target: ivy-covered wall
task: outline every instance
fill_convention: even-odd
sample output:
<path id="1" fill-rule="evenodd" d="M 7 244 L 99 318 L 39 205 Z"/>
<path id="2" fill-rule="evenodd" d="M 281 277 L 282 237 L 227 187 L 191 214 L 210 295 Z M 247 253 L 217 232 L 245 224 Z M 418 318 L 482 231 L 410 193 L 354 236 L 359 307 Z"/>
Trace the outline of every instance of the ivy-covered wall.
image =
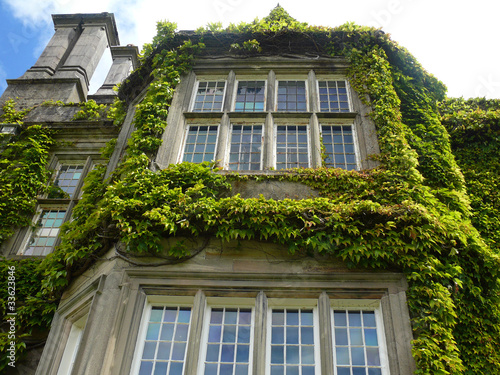
<path id="1" fill-rule="evenodd" d="M 135 130 L 129 140 L 125 157 L 108 179 L 103 181 L 106 166 L 94 169 L 86 179 L 85 193 L 73 212 L 73 220 L 62 227 L 62 244 L 41 262 L 6 260 L 5 267 L 15 262 L 20 273 L 29 268 L 30 280 L 18 286 L 20 332 L 47 328 L 59 296 L 71 280 L 89 266 L 114 243 L 121 241 L 136 253 L 157 253 L 163 250 L 159 241 L 164 237 L 185 236 L 215 236 L 222 240 L 251 239 L 270 241 L 287 246 L 290 252 L 306 256 L 317 253 L 341 259 L 349 266 L 369 270 L 397 270 L 405 275 L 409 284 L 408 301 L 414 334 L 413 353 L 419 374 L 496 374 L 500 365 L 500 261 L 498 253 L 498 168 L 498 101 L 446 99 L 444 85 L 423 69 L 414 57 L 379 30 L 348 24 L 335 28 L 312 27 L 294 20 L 282 8 L 276 7 L 267 18 L 249 24 L 231 25 L 224 31 L 217 23 L 194 34 L 175 34 L 175 24 L 158 23 L 158 34 L 150 45 L 145 46 L 142 66 L 121 86 L 119 94 L 123 101 L 111 111 L 121 118 L 119 109 L 130 104 L 142 87 L 149 87 L 135 114 Z M 372 109 L 371 116 L 376 125 L 381 152 L 377 157 L 382 165 L 377 169 L 357 172 L 334 169 L 299 170 L 262 177 L 217 174 L 211 165 L 182 163 L 154 173 L 149 167 L 160 144 L 175 86 L 197 57 L 211 54 L 245 56 L 312 52 L 321 55 L 346 57 L 350 65 L 348 74 L 351 85 Z M 230 180 L 265 178 L 302 182 L 320 192 L 320 198 L 297 200 L 242 199 L 221 194 L 230 189 Z M 11 155 L 24 139 L 30 140 L 29 149 L 38 149 L 27 128 L 23 128 L 21 136 L 4 147 L 2 157 L 2 182 L 12 178 L 20 161 Z M 21 171 L 30 187 L 23 199 L 27 200 L 44 182 L 44 172 Z M 168 255 L 177 262 L 191 255 L 180 244 Z M 6 312 L 7 295 L 0 295 L 2 314 Z M 41 157 L 36 162 L 41 171 L 46 161 Z M 2 230 L 10 230 L 12 223 L 2 223 Z M 0 345 L 4 349 L 8 342 L 3 334 Z M 44 127 L 36 127 L 38 133 L 44 134 Z M 2 198 L 2 205 L 10 200 L 11 196 Z"/>

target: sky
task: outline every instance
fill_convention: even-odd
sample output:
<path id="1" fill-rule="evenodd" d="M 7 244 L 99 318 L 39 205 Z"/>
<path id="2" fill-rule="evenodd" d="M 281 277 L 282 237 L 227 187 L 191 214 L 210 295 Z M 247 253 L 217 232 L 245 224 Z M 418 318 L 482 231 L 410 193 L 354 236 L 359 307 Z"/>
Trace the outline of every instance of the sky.
<path id="1" fill-rule="evenodd" d="M 342 1 L 326 0 L 279 0 L 279 4 L 293 17 L 308 24 L 334 27 L 348 22 L 380 28 L 391 35 L 392 39 L 412 53 L 426 70 L 443 82 L 448 88 L 448 97 L 476 97 L 500 98 L 500 3 L 493 0 L 477 0 L 473 2 L 462 0 L 348 0 Z M 278 3 L 261 0 L 162 0 L 0 0 L 0 95 L 6 89 L 6 79 L 18 78 L 33 65 L 54 33 L 51 15 L 56 14 L 109 12 L 115 15 L 121 45 L 133 44 L 142 49 L 143 43 L 150 43 L 156 32 L 156 22 L 165 20 L 178 23 L 178 30 L 193 30 L 210 22 L 221 22 L 225 28 L 229 23 L 250 22 L 254 19 L 266 17 Z M 111 57 L 108 49 L 94 75 L 89 92 L 94 93 L 103 82 L 111 62 Z"/>

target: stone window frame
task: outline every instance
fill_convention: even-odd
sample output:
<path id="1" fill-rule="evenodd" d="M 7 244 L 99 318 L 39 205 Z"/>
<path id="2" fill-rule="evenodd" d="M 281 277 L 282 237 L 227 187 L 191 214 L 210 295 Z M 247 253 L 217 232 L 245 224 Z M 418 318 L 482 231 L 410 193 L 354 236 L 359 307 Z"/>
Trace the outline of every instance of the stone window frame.
<path id="1" fill-rule="evenodd" d="M 330 321 L 331 300 L 359 300 L 370 303 L 376 300 L 382 308 L 383 330 L 386 340 L 390 375 L 409 374 L 414 370 L 414 362 L 411 356 L 411 327 L 406 302 L 405 291 L 407 287 L 403 275 L 386 273 L 343 273 L 331 275 L 301 275 L 300 279 L 295 278 L 292 286 L 289 281 L 292 275 L 279 274 L 273 275 L 220 273 L 208 274 L 195 272 L 188 275 L 182 272 L 172 271 L 167 276 L 164 272 L 147 270 L 127 270 L 128 277 L 123 279 L 125 291 L 121 293 L 127 301 L 126 311 L 120 314 L 120 323 L 114 329 L 117 334 L 115 353 L 119 357 L 118 365 L 113 368 L 110 374 L 132 374 L 132 355 L 136 352 L 143 313 L 149 303 L 160 303 L 166 298 L 193 298 L 193 316 L 202 317 L 207 299 L 215 297 L 238 298 L 255 298 L 256 325 L 265 324 L 260 318 L 269 300 L 276 298 L 285 299 L 317 299 L 320 319 Z M 252 375 L 266 374 L 266 362 L 255 357 L 259 354 L 254 351 Z M 322 374 L 333 373 L 333 357 L 322 356 L 320 366 Z M 186 362 L 185 374 L 197 374 L 199 364 L 198 359 Z M 188 352 L 193 353 L 200 353 L 200 342 L 192 339 L 188 341 Z M 198 318 L 195 325 L 190 328 L 193 335 L 200 335 L 202 331 L 202 319 Z M 261 333 L 254 332 L 254 342 L 258 345 L 265 345 L 266 339 Z M 332 346 L 332 331 L 322 332 Z M 321 351 L 332 352 L 332 347 Z"/>
<path id="2" fill-rule="evenodd" d="M 231 123 L 238 121 L 260 123 L 264 123 L 265 140 L 263 150 L 263 162 L 261 171 L 240 170 L 245 174 L 276 173 L 273 152 L 274 122 L 278 119 L 308 119 L 311 132 L 311 161 L 310 168 L 317 168 L 322 166 L 319 123 L 326 120 L 331 121 L 338 119 L 349 120 L 358 134 L 356 148 L 357 170 L 377 167 L 377 162 L 369 159 L 368 155 L 379 153 L 378 142 L 374 123 L 369 117 L 370 108 L 362 102 L 348 83 L 345 66 L 336 62 L 336 59 L 320 59 L 313 61 L 287 60 L 286 58 L 240 62 L 221 58 L 219 63 L 201 60 L 194 65 L 193 70 L 181 78 L 180 84 L 176 88 L 176 92 L 169 110 L 168 125 L 163 136 L 163 142 L 157 155 L 156 164 L 161 169 L 178 162 L 184 136 L 183 131 L 186 124 L 195 121 L 209 121 L 220 126 L 218 149 L 215 158 L 216 165 L 226 172 L 230 172 L 228 168 L 228 153 L 227 142 Z M 308 108 L 308 112 L 288 112 L 276 111 L 277 81 L 282 80 L 298 80 L 304 79 L 306 83 Z M 192 112 L 191 109 L 198 81 L 221 80 L 226 81 L 222 112 Z M 318 82 L 323 80 L 345 81 L 348 91 L 350 112 L 321 112 L 319 106 L 319 95 Z M 265 108 L 264 112 L 234 112 L 238 81 L 265 80 Z"/>

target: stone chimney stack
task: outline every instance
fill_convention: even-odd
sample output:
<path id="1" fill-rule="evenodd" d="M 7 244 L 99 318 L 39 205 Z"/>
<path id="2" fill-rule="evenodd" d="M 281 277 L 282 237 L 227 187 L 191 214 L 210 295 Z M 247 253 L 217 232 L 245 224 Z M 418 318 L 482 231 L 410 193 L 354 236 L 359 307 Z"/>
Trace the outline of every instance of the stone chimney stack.
<path id="1" fill-rule="evenodd" d="M 99 14 L 65 14 L 52 16 L 55 28 L 55 33 L 49 42 L 34 66 L 29 69 L 20 78 L 7 80 L 8 86 L 0 100 L 0 104 L 11 98 L 15 100 L 20 107 L 28 107 L 50 100 L 68 102 L 82 102 L 87 100 L 89 83 L 100 60 L 107 46 L 113 47 L 119 45 L 118 34 L 113 13 L 101 13 Z"/>

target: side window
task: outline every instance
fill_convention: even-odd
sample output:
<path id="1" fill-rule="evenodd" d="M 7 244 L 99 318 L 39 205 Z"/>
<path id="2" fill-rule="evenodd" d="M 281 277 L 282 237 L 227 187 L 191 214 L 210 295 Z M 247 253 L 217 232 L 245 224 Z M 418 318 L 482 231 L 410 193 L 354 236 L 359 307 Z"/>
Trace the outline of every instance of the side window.
<path id="1" fill-rule="evenodd" d="M 90 156 L 86 161 L 62 160 L 55 157 L 52 162 L 52 167 L 54 171 L 53 176 L 46 195 L 38 197 L 38 213 L 33 219 L 33 230 L 24 231 L 20 232 L 20 236 L 18 241 L 14 248 L 18 255 L 33 256 L 45 256 L 53 251 L 57 244 L 61 225 L 70 218 L 72 208 L 77 202 L 79 198 L 83 184 L 83 178 L 93 165 Z"/>
<path id="2" fill-rule="evenodd" d="M 66 344 L 58 371 L 56 375 L 67 375 L 71 374 L 71 373 L 81 341 L 83 335 L 83 331 L 88 316 L 84 316 L 74 323 L 72 324 L 71 328 Z"/>
<path id="3" fill-rule="evenodd" d="M 49 192 L 49 198 L 62 198 L 66 197 L 73 198 L 79 181 L 82 176 L 84 165 L 82 164 L 76 164 L 74 165 L 62 165 L 56 175 L 53 187 L 54 186 L 56 188 Z"/>

